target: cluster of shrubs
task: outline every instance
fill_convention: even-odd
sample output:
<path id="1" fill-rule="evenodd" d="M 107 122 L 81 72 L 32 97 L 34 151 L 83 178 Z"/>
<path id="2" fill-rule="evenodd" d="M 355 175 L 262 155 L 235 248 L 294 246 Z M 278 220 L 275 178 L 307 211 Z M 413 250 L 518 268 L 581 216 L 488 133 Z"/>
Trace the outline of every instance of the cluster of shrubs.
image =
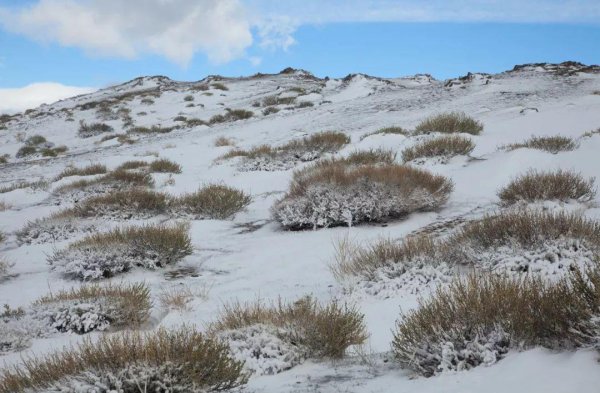
<path id="1" fill-rule="evenodd" d="M 197 192 L 174 196 L 155 191 L 136 188 L 88 198 L 78 203 L 72 208 L 61 212 L 60 217 L 64 218 L 73 217 L 81 217 L 128 218 L 132 217 L 145 218 L 163 214 L 179 217 L 199 219 L 227 219 L 245 208 L 251 201 L 251 197 L 242 191 L 220 184 L 209 184 L 199 188 Z"/>
<path id="2" fill-rule="evenodd" d="M 243 158 L 240 168 L 244 170 L 264 170 L 269 171 L 289 169 L 301 162 L 306 162 L 316 160 L 326 153 L 332 153 L 337 151 L 350 142 L 350 138 L 343 133 L 334 131 L 328 131 L 326 132 L 320 132 L 298 140 L 294 140 L 282 146 L 274 147 L 267 145 L 258 146 L 248 150 L 235 149 L 230 151 L 221 157 L 221 159 L 227 159 L 237 157 Z"/>
<path id="3" fill-rule="evenodd" d="M 425 376 L 430 376 L 446 370 L 466 370 L 482 364 L 492 364 L 499 360 L 511 349 L 522 349 L 535 346 L 541 346 L 552 349 L 568 349 L 597 346 L 600 340 L 598 335 L 600 302 L 600 268 L 596 266 L 585 270 L 576 269 L 560 281 L 552 283 L 530 276 L 518 278 L 488 274 L 471 276 L 455 280 L 449 287 L 440 289 L 431 297 L 421 302 L 418 308 L 403 315 L 397 324 L 393 342 L 393 351 L 400 364 Z"/>
<path id="4" fill-rule="evenodd" d="M 243 371 L 243 363 L 232 358 L 227 345 L 215 339 L 206 336 L 190 327 L 183 327 L 175 330 L 160 329 L 155 332 L 143 333 L 134 331 L 101 336 L 98 340 L 84 340 L 81 344 L 41 358 L 30 358 L 23 361 L 22 365 L 5 369 L 0 376 L 0 393 L 27 391 L 40 393 L 52 390 L 61 391 L 96 391 L 100 385 L 107 391 L 138 392 L 143 385 L 143 391 L 154 392 L 162 391 L 199 393 L 209 391 L 220 391 L 230 389 L 247 383 L 247 376 Z"/>
<path id="5" fill-rule="evenodd" d="M 64 153 L 69 149 L 65 146 L 56 146 L 51 142 L 47 141 L 43 136 L 39 135 L 34 135 L 25 140 L 25 144 L 18 150 L 15 156 L 17 158 L 22 158 L 38 154 L 44 157 L 55 157 L 60 154 Z"/>
<path id="6" fill-rule="evenodd" d="M 78 133 L 81 138 L 88 138 L 96 136 L 105 133 L 112 132 L 115 130 L 111 126 L 105 123 L 92 123 L 88 124 L 81 120 L 79 129 Z"/>
<path id="7" fill-rule="evenodd" d="M 209 126 L 210 125 L 221 123 L 248 119 L 254 116 L 254 114 L 252 111 L 241 109 L 232 109 L 226 108 L 225 114 L 219 114 L 212 116 L 208 122 Z"/>

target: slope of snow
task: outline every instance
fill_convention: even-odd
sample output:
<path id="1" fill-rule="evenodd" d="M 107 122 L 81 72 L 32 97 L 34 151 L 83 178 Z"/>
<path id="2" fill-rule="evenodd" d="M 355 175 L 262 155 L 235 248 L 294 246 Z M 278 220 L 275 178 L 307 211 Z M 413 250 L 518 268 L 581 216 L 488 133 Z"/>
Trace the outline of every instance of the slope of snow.
<path id="1" fill-rule="evenodd" d="M 529 169 L 567 168 L 600 180 L 600 134 L 582 138 L 582 133 L 600 128 L 600 94 L 600 73 L 590 71 L 558 76 L 554 67 L 533 66 L 491 76 L 476 75 L 451 84 L 424 76 L 384 80 L 358 75 L 342 80 L 320 80 L 302 71 L 235 79 L 210 78 L 192 83 L 171 81 L 163 77 L 145 77 L 87 95 L 61 101 L 15 118 L 0 133 L 0 155 L 10 154 L 9 163 L 0 167 L 0 186 L 41 179 L 50 180 L 71 163 L 79 167 L 92 163 L 103 163 L 111 169 L 130 159 L 152 160 L 158 155 L 181 164 L 182 174 L 154 176 L 157 190 L 179 195 L 213 181 L 246 190 L 254 198 L 248 208 L 230 220 L 191 221 L 191 231 L 194 253 L 166 271 L 135 271 L 107 281 L 146 281 L 155 298 L 162 289 L 181 284 L 195 290 L 210 288 L 207 299 L 195 299 L 188 311 L 166 311 L 155 305 L 148 329 L 194 323 L 201 328 L 214 320 L 223 302 L 285 299 L 293 300 L 310 293 L 324 302 L 336 297 L 356 304 L 364 314 L 370 336 L 364 355 L 352 355 L 339 363 L 310 361 L 278 374 L 251 377 L 248 392 L 495 392 L 516 391 L 539 392 L 596 392 L 600 383 L 596 352 L 587 350 L 557 353 L 536 349 L 511 354 L 492 366 L 426 378 L 415 377 L 389 360 L 390 341 L 399 311 L 416 307 L 418 296 L 427 296 L 428 291 L 391 291 L 385 296 L 373 296 L 360 291 L 350 292 L 334 279 L 330 269 L 336 241 L 347 236 L 359 242 L 401 237 L 430 225 L 479 217 L 498 208 L 496 191 L 511 179 Z M 484 123 L 484 133 L 471 137 L 477 145 L 471 156 L 452 159 L 446 164 L 427 162 L 422 166 L 452 179 L 456 187 L 447 204 L 440 211 L 411 214 L 407 219 L 378 224 L 295 232 L 284 231 L 271 218 L 270 207 L 287 190 L 293 170 L 240 172 L 233 161 L 214 162 L 231 147 L 214 147 L 216 137 L 230 137 L 240 149 L 263 144 L 277 145 L 321 131 L 338 130 L 347 133 L 353 141 L 338 154 L 344 156 L 356 150 L 383 147 L 399 153 L 413 142 L 411 138 L 392 134 L 361 137 L 387 125 L 410 128 L 429 115 L 448 111 L 463 111 Z M 79 285 L 50 270 L 45 257 L 84 235 L 42 244 L 18 244 L 15 233 L 29 221 L 43 218 L 73 204 L 52 195 L 53 189 L 76 178 L 50 184 L 48 190 L 18 189 L 0 195 L 9 208 L 0 212 L 0 230 L 8 236 L 0 246 L 1 256 L 14 263 L 11 278 L 0 282 L 0 304 L 25 307 L 44 294 Z M 82 110 L 80 105 L 128 93 L 159 91 L 152 104 L 144 104 L 139 96 L 115 105 L 129 108 L 136 126 L 174 126 L 176 115 L 207 120 L 228 108 L 252 110 L 256 115 L 248 120 L 180 128 L 168 133 L 140 137 L 137 143 L 120 145 L 113 140 L 98 144 L 101 137 L 83 139 L 76 136 L 80 121 L 109 123 L 117 133 L 123 132 L 122 120 L 98 120 L 96 109 Z M 521 149 L 508 152 L 497 149 L 503 145 L 522 141 L 528 137 L 559 134 L 579 139 L 578 149 L 554 155 L 537 150 Z M 23 139 L 38 134 L 57 145 L 67 145 L 68 154 L 52 158 L 14 159 Z M 78 335 L 62 334 L 34 340 L 30 349 L 2 355 L 0 361 L 12 365 L 31 353 L 42 354 L 82 339 Z M 264 116 L 254 103 L 270 95 L 282 93 L 301 87 L 297 101 L 313 101 L 314 107 L 285 109 L 294 105 L 280 105 L 280 112 Z M 591 218 L 600 219 L 599 197 L 591 204 L 573 209 Z M 98 221 L 99 231 L 125 224 L 141 224 L 143 220 Z M 190 90 L 195 85 L 222 83 L 229 89 Z M 168 275 L 179 270 L 198 272 L 192 275 Z M 193 108 L 183 97 L 193 95 Z"/>

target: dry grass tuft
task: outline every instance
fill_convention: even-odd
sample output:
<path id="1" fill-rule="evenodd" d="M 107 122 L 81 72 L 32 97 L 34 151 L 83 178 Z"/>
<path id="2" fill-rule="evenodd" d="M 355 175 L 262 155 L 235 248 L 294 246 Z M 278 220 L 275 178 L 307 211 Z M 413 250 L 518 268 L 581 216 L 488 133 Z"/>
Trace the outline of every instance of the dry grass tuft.
<path id="1" fill-rule="evenodd" d="M 586 202 L 591 200 L 595 197 L 594 180 L 593 178 L 585 180 L 580 174 L 564 170 L 553 171 L 544 172 L 530 171 L 525 174 L 518 177 L 510 182 L 507 186 L 500 190 L 498 194 L 503 205 L 510 205 L 523 201 L 530 202 L 548 200 L 555 200 L 564 201 L 575 200 L 581 202 Z"/>
<path id="2" fill-rule="evenodd" d="M 349 165 L 359 165 L 382 164 L 393 164 L 396 158 L 396 153 L 391 150 L 387 150 L 380 148 L 372 149 L 360 151 L 355 151 L 351 153 L 346 157 L 336 160 L 341 161 Z"/>
<path id="3" fill-rule="evenodd" d="M 334 262 L 331 267 L 332 272 L 337 279 L 342 281 L 347 277 L 356 276 L 371 280 L 375 279 L 377 271 L 392 264 L 413 264 L 417 261 L 425 261 L 434 265 L 444 247 L 442 243 L 422 234 L 421 236 L 409 237 L 399 242 L 388 239 L 382 239 L 374 243 L 362 247 L 352 243 L 346 237 L 336 244 Z"/>
<path id="4" fill-rule="evenodd" d="M 380 135 L 393 134 L 397 134 L 406 136 L 410 136 L 410 131 L 404 129 L 404 128 L 396 126 L 391 126 L 389 127 L 385 127 L 372 132 L 368 133 L 364 135 L 360 138 L 362 140 L 368 137 L 373 135 L 377 135 L 382 134 Z"/>
<path id="5" fill-rule="evenodd" d="M 92 164 L 82 168 L 79 168 L 71 166 L 64 169 L 60 174 L 55 177 L 54 181 L 58 181 L 66 177 L 77 176 L 88 176 L 100 174 L 106 174 L 107 170 L 106 166 L 101 164 Z"/>
<path id="6" fill-rule="evenodd" d="M 304 347 L 308 350 L 309 356 L 318 357 L 342 358 L 349 346 L 362 344 L 368 337 L 363 320 L 363 315 L 353 307 L 334 301 L 324 305 L 317 302 L 314 298 L 307 296 L 293 303 L 285 304 L 281 300 L 276 304 L 267 306 L 259 301 L 245 304 L 237 303 L 226 305 L 217 322 L 210 327 L 213 332 L 237 329 L 259 324 L 269 325 L 282 329 L 282 339 Z"/>
<path id="7" fill-rule="evenodd" d="M 215 147 L 232 146 L 234 146 L 235 142 L 230 138 L 229 138 L 222 136 L 215 139 L 214 144 Z"/>
<path id="8" fill-rule="evenodd" d="M 11 205 L 3 201 L 0 201 L 0 212 L 10 209 Z M 0 237 L 1 239 L 1 234 Z"/>
<path id="9" fill-rule="evenodd" d="M 126 392 L 149 391 L 182 391 L 196 393 L 207 391 L 222 391 L 244 384 L 248 378 L 242 371 L 243 363 L 235 360 L 230 357 L 227 345 L 207 337 L 190 327 L 183 327 L 176 330 L 159 329 L 155 332 L 142 333 L 138 332 L 127 332 L 101 336 L 97 341 L 87 340 L 77 346 L 53 353 L 42 358 L 30 358 L 23 360 L 22 364 L 5 369 L 0 377 L 0 393 L 11 393 L 25 391 L 47 391 L 62 387 L 69 391 L 77 386 L 94 390 L 97 383 Z"/>
<path id="10" fill-rule="evenodd" d="M 251 201 L 251 197 L 242 191 L 220 184 L 209 184 L 202 187 L 194 193 L 184 195 L 173 199 L 171 206 L 173 210 L 194 216 L 213 219 L 226 219 L 245 208 Z"/>
<path id="11" fill-rule="evenodd" d="M 163 127 L 159 125 L 154 125 L 151 127 L 142 127 L 144 126 L 133 127 L 127 130 L 127 134 L 144 134 L 148 135 L 153 134 L 160 134 L 169 133 L 175 129 L 177 127 Z"/>
<path id="12" fill-rule="evenodd" d="M 503 146 L 503 149 L 510 151 L 522 148 L 528 148 L 542 150 L 554 154 L 565 151 L 570 151 L 575 150 L 578 146 L 576 141 L 569 137 L 560 136 L 538 137 L 534 136 L 523 142 Z"/>
<path id="13" fill-rule="evenodd" d="M 597 323 L 592 322 L 600 310 L 600 272 L 597 267 L 586 272 L 575 270 L 568 278 L 552 284 L 530 277 L 516 279 L 495 275 L 470 275 L 465 278 L 455 280 L 447 289 L 440 289 L 432 297 L 421 300 L 418 308 L 403 315 L 397 324 L 393 342 L 393 350 L 400 364 L 426 376 L 430 376 L 445 368 L 468 369 L 489 361 L 490 350 L 497 361 L 511 348 L 524 348 L 540 345 L 552 349 L 577 347 L 591 345 L 597 340 Z"/>
<path id="14" fill-rule="evenodd" d="M 167 289 L 160 292 L 158 296 L 158 299 L 162 307 L 166 309 L 172 309 L 182 311 L 190 311 L 189 303 L 197 296 L 189 287 L 185 286 L 179 286 L 173 288 Z"/>
<path id="15" fill-rule="evenodd" d="M 228 91 L 229 89 L 223 83 L 217 82 L 212 82 L 210 86 L 215 89 L 224 91 Z"/>
<path id="16" fill-rule="evenodd" d="M 34 304 L 40 305 L 68 301 L 78 301 L 83 303 L 103 299 L 110 303 L 114 309 L 118 310 L 117 315 L 113 315 L 110 322 L 112 327 L 118 328 L 131 327 L 138 327 L 148 320 L 152 306 L 150 299 L 150 291 L 146 284 L 142 283 L 124 284 L 121 283 L 102 286 L 95 284 L 90 284 L 69 290 L 64 290 L 41 297 Z"/>
<path id="17" fill-rule="evenodd" d="M 459 155 L 467 155 L 471 153 L 475 147 L 475 144 L 468 138 L 460 136 L 453 135 L 449 136 L 443 136 L 423 141 L 409 148 L 405 149 L 402 153 L 402 158 L 405 163 L 420 158 L 439 157 L 450 158 Z"/>
<path id="18" fill-rule="evenodd" d="M 11 184 L 9 185 L 0 187 L 0 194 L 9 192 L 13 191 L 17 189 L 31 188 L 34 190 L 38 190 L 42 189 L 44 190 L 48 188 L 49 184 L 46 180 L 40 179 L 42 180 L 30 182 L 25 181 Z"/>
<path id="19" fill-rule="evenodd" d="M 483 130 L 483 124 L 461 112 L 450 112 L 432 116 L 419 123 L 415 129 L 415 133 L 419 134 L 431 132 L 452 133 L 468 133 L 474 135 L 479 135 Z"/>
<path id="20" fill-rule="evenodd" d="M 207 124 L 211 124 L 209 125 L 216 124 L 226 122 L 241 120 L 248 119 L 254 116 L 254 112 L 242 109 L 231 109 L 227 108 L 224 115 L 220 114 L 212 116 Z"/>

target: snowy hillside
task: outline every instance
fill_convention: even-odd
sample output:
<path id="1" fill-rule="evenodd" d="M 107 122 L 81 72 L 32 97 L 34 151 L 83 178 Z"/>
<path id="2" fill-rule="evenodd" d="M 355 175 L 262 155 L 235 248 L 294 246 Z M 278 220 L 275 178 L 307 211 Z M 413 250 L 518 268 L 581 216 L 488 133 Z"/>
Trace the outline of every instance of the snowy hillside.
<path id="1" fill-rule="evenodd" d="M 141 318 L 139 329 L 151 332 L 163 327 L 170 330 L 184 325 L 211 331 L 225 308 L 239 302 L 293 302 L 309 294 L 322 305 L 335 300 L 363 314 L 367 338 L 362 345 L 350 345 L 341 359 L 309 355 L 299 343 L 285 340 L 284 328 L 257 324 L 235 331 L 218 331 L 236 359 L 245 361 L 244 371 L 252 374 L 242 390 L 252 392 L 597 392 L 600 385 L 599 359 L 600 334 L 580 345 L 512 345 L 503 352 L 482 339 L 466 349 L 466 364 L 443 361 L 428 378 L 397 360 L 391 348 L 398 322 L 439 287 L 446 289 L 451 281 L 472 271 L 532 275 L 554 284 L 576 267 L 591 266 L 600 254 L 599 237 L 580 238 L 563 234 L 526 250 L 497 242 L 484 250 L 469 246 L 459 250 L 461 264 L 437 256 L 394 265 L 384 258 L 369 274 L 340 274 L 340 254 L 384 240 L 397 243 L 409 237 L 428 235 L 441 243 L 475 220 L 501 213 L 527 215 L 520 209 L 558 215 L 562 212 L 600 222 L 600 196 L 591 191 L 574 198 L 529 200 L 517 191 L 517 203 L 501 201 L 498 191 L 523 174 L 562 169 L 581 176 L 581 185 L 596 189 L 590 178 L 600 179 L 600 67 L 569 62 L 561 64 L 529 64 L 495 75 L 477 73 L 441 82 L 425 74 L 389 80 L 355 73 L 342 79 L 320 79 L 303 70 L 287 69 L 278 74 L 235 78 L 211 76 L 197 82 L 177 82 L 165 77 L 146 77 L 0 119 L 0 303 L 9 306 L 0 319 L 0 364 L 17 365 L 30 355 L 43 356 L 73 344 L 130 328 L 118 326 L 113 314 L 100 315 L 107 306 L 94 300 L 47 302 L 39 299 L 84 285 L 145 283 L 149 290 L 149 316 Z M 346 163 L 359 151 L 388 154 L 385 165 L 405 164 L 452 183 L 447 196 L 420 188 L 394 200 L 386 187 L 363 197 L 361 185 L 343 190 L 305 187 L 296 201 L 289 189 L 293 174 L 300 170 L 310 179 L 312 166 L 331 159 Z M 141 234 L 115 248 L 70 247 L 82 239 L 118 228 L 152 225 L 187 230 L 192 243 L 183 250 L 144 249 L 141 256 L 132 254 L 146 242 Z M 455 133 L 466 144 L 463 154 L 418 155 L 418 146 L 445 134 L 436 131 L 418 132 L 423 121 L 438 114 L 461 112 L 483 125 L 483 131 Z M 215 212 L 192 201 L 193 193 L 208 185 L 227 186 L 238 192 L 239 206 L 228 213 Z M 152 208 L 142 208 L 129 200 L 133 194 L 123 194 L 123 200 L 100 208 L 89 200 L 141 187 L 157 200 Z M 513 144 L 560 135 L 564 144 L 554 150 Z M 304 218 L 311 192 L 326 200 Z M 151 165 L 162 158 L 177 165 Z M 470 368 L 470 356 L 483 358 Z M 206 196 L 221 201 L 229 195 Z M 91 167 L 88 172 L 64 169 Z"/>

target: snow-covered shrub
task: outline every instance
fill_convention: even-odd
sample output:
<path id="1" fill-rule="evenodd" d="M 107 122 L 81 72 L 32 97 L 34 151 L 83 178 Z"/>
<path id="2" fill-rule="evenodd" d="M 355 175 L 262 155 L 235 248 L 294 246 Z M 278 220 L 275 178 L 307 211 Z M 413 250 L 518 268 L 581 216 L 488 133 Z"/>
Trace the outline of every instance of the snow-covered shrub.
<path id="1" fill-rule="evenodd" d="M 502 147 L 504 149 L 509 151 L 524 148 L 528 148 L 542 150 L 554 154 L 564 151 L 571 151 L 576 149 L 578 145 L 574 139 L 568 137 L 557 135 L 558 136 L 538 137 L 534 136 L 529 139 L 519 143 L 510 144 Z"/>
<path id="2" fill-rule="evenodd" d="M 374 149 L 355 151 L 349 154 L 347 157 L 335 159 L 336 160 L 351 165 L 385 164 L 393 164 L 396 158 L 396 153 L 391 150 L 381 149 L 383 148 L 377 148 L 379 149 Z"/>
<path id="3" fill-rule="evenodd" d="M 431 132 L 452 133 L 467 133 L 477 135 L 483 131 L 483 124 L 461 112 L 450 112 L 432 116 L 424 120 L 416 126 L 415 133 L 419 134 Z"/>
<path id="4" fill-rule="evenodd" d="M 106 166 L 101 164 L 91 164 L 81 168 L 73 167 L 75 166 L 70 166 L 64 169 L 60 174 L 55 177 L 54 181 L 58 181 L 66 177 L 75 176 L 88 176 L 102 174 L 106 174 L 107 170 Z"/>
<path id="5" fill-rule="evenodd" d="M 466 224 L 447 240 L 445 254 L 446 260 L 462 264 L 471 264 L 486 269 L 503 272 L 512 272 L 516 273 L 531 272 L 548 276 L 560 277 L 576 267 L 583 267 L 591 264 L 600 251 L 600 223 L 592 220 L 566 213 L 555 214 L 546 212 L 515 210 L 485 217 Z"/>
<path id="6" fill-rule="evenodd" d="M 236 329 L 223 331 L 218 333 L 219 338 L 226 341 L 229 345 L 232 356 L 237 360 L 244 363 L 244 368 L 251 373 L 259 375 L 272 375 L 287 370 L 304 361 L 308 355 L 308 351 L 304 348 L 281 337 L 286 337 L 289 333 L 280 328 L 270 325 L 256 324 Z"/>
<path id="7" fill-rule="evenodd" d="M 54 192 L 61 194 L 69 192 L 86 191 L 89 193 L 100 193 L 107 192 L 111 190 L 119 190 L 128 187 L 152 187 L 154 183 L 152 178 L 148 173 L 128 171 L 122 169 L 118 169 L 91 180 L 83 179 L 58 187 Z"/>
<path id="8" fill-rule="evenodd" d="M 452 182 L 447 178 L 416 168 L 394 164 L 353 166 L 341 161 L 329 160 L 295 172 L 289 192 L 272 207 L 273 217 L 288 229 L 299 229 L 347 225 L 368 221 L 380 221 L 404 216 L 412 212 L 436 209 L 446 202 L 453 188 Z"/>
<path id="9" fill-rule="evenodd" d="M 244 304 L 237 303 L 226 305 L 218 320 L 211 327 L 211 331 L 233 340 L 232 349 L 238 357 L 240 353 L 251 354 L 255 359 L 252 366 L 264 373 L 268 368 L 275 373 L 305 357 L 315 357 L 342 358 L 350 345 L 360 345 L 366 340 L 367 336 L 362 314 L 353 307 L 334 301 L 324 305 L 319 303 L 311 297 L 307 296 L 292 303 L 284 304 L 281 300 L 276 304 L 269 306 L 259 302 Z M 269 350 L 260 354 L 252 353 L 251 349 L 260 341 L 268 342 Z M 297 347 L 296 351 L 291 350 L 290 344 Z M 279 339 L 275 341 L 273 335 Z"/>
<path id="10" fill-rule="evenodd" d="M 284 145 L 278 147 L 274 147 L 267 145 L 256 146 L 249 150 L 234 149 L 220 158 L 225 159 L 236 157 L 242 157 L 243 159 L 240 165 L 240 169 L 248 171 L 262 170 L 267 171 L 287 170 L 302 162 L 306 162 L 316 160 L 324 154 L 338 151 L 345 145 L 350 143 L 350 137 L 340 132 L 329 131 L 317 133 L 312 135 L 298 140 L 294 140 Z"/>
<path id="11" fill-rule="evenodd" d="M 580 174 L 573 172 L 564 170 L 540 172 L 532 170 L 512 180 L 509 184 L 499 191 L 499 197 L 503 205 L 509 205 L 524 201 L 529 202 L 549 200 L 588 202 L 595 197 L 594 178 L 586 180 Z"/>
<path id="12" fill-rule="evenodd" d="M 413 294 L 430 290 L 441 284 L 449 282 L 455 273 L 453 266 L 445 261 L 443 252 L 444 248 L 443 243 L 425 235 L 406 238 L 401 241 L 394 241 L 390 239 L 382 239 L 369 245 L 362 245 L 354 244 L 346 238 L 340 240 L 336 246 L 335 260 L 331 267 L 335 277 L 343 284 L 347 284 L 352 289 L 359 288 L 369 295 L 378 296 L 397 296 L 399 292 Z"/>
<path id="13" fill-rule="evenodd" d="M 148 288 L 144 283 L 139 284 L 123 284 L 103 286 L 95 285 L 88 285 L 67 291 L 62 291 L 42 297 L 33 304 L 31 312 L 39 319 L 44 319 L 52 328 L 62 332 L 74 332 L 80 334 L 87 333 L 93 330 L 104 330 L 110 326 L 115 328 L 136 327 L 148 320 L 151 305 Z"/>
<path id="14" fill-rule="evenodd" d="M 50 242 L 55 242 L 65 240 L 83 233 L 91 233 L 97 230 L 96 225 L 92 222 L 81 221 L 67 215 L 62 216 L 60 213 L 49 217 L 29 222 L 21 229 L 16 233 L 18 242 L 22 244 L 40 244 Z"/>
<path id="15" fill-rule="evenodd" d="M 418 159 L 434 157 L 439 157 L 445 160 L 458 155 L 467 155 L 471 153 L 475 147 L 475 146 L 471 139 L 456 135 L 452 135 L 448 136 L 442 136 L 420 142 L 413 146 L 406 149 L 402 152 L 402 158 L 404 162 L 408 162 Z"/>
<path id="16" fill-rule="evenodd" d="M 174 198 L 170 202 L 170 208 L 173 215 L 188 215 L 197 218 L 220 219 L 226 219 L 245 208 L 251 201 L 251 197 L 242 191 L 222 184 L 209 184 L 202 187 L 194 193 L 184 195 Z"/>
<path id="17" fill-rule="evenodd" d="M 0 314 L 0 354 L 7 352 L 19 351 L 29 347 L 33 338 L 46 336 L 47 328 L 44 323 L 33 318 L 28 314 L 22 308 L 12 309 L 8 305 L 4 305 L 4 309 Z"/>
<path id="18" fill-rule="evenodd" d="M 108 132 L 112 132 L 113 128 L 109 125 L 104 123 L 94 123 L 88 124 L 83 121 L 80 121 L 80 125 L 78 133 L 81 138 L 87 138 L 99 135 Z"/>
<path id="19" fill-rule="evenodd" d="M 132 227 L 121 229 L 115 229 L 109 232 L 91 235 L 70 245 L 66 249 L 55 251 L 53 255 L 48 257 L 48 261 L 52 268 L 58 270 L 68 277 L 84 280 L 94 280 L 113 276 L 120 273 L 125 272 L 136 266 L 151 269 L 161 268 L 178 261 L 192 252 L 191 243 L 187 227 L 182 225 L 171 227 L 159 225 L 155 226 Z"/>
<path id="20" fill-rule="evenodd" d="M 9 268 L 10 270 L 11 265 L 8 261 L 0 257 L 0 282 L 5 278 L 8 276 Z M 3 239 L 3 236 L 1 232 L 0 235 L 0 243 Z"/>
<path id="21" fill-rule="evenodd" d="M 418 308 L 405 314 L 398 320 L 393 342 L 393 351 L 400 364 L 427 377 L 446 370 L 461 370 L 496 362 L 511 348 L 520 349 L 538 345 L 553 349 L 597 345 L 600 337 L 600 271 L 597 266 L 586 271 L 576 269 L 571 276 L 555 283 L 550 283 L 534 277 L 512 278 L 501 275 L 470 275 L 466 278 L 457 279 L 448 287 L 439 289 L 433 296 L 421 300 Z"/>
<path id="22" fill-rule="evenodd" d="M 0 393 L 11 393 L 24 391 L 41 393 L 51 391 L 79 393 L 88 392 L 109 392 L 138 393 L 141 386 L 146 387 L 143 391 L 180 393 L 189 392 L 195 393 L 226 390 L 246 383 L 247 377 L 242 371 L 243 364 L 230 356 L 228 346 L 219 341 L 207 337 L 191 328 L 184 327 L 176 330 L 159 329 L 155 332 L 142 333 L 133 331 L 101 336 L 97 341 L 85 340 L 77 346 L 39 358 L 31 358 L 23 361 L 21 365 L 6 369 L 0 375 Z"/>
<path id="23" fill-rule="evenodd" d="M 94 217 L 115 218 L 119 219 L 135 217 L 138 218 L 145 218 L 166 213 L 168 204 L 168 196 L 163 193 L 137 188 L 128 190 L 114 192 L 85 199 L 63 214 L 70 214 L 80 217 Z"/>

